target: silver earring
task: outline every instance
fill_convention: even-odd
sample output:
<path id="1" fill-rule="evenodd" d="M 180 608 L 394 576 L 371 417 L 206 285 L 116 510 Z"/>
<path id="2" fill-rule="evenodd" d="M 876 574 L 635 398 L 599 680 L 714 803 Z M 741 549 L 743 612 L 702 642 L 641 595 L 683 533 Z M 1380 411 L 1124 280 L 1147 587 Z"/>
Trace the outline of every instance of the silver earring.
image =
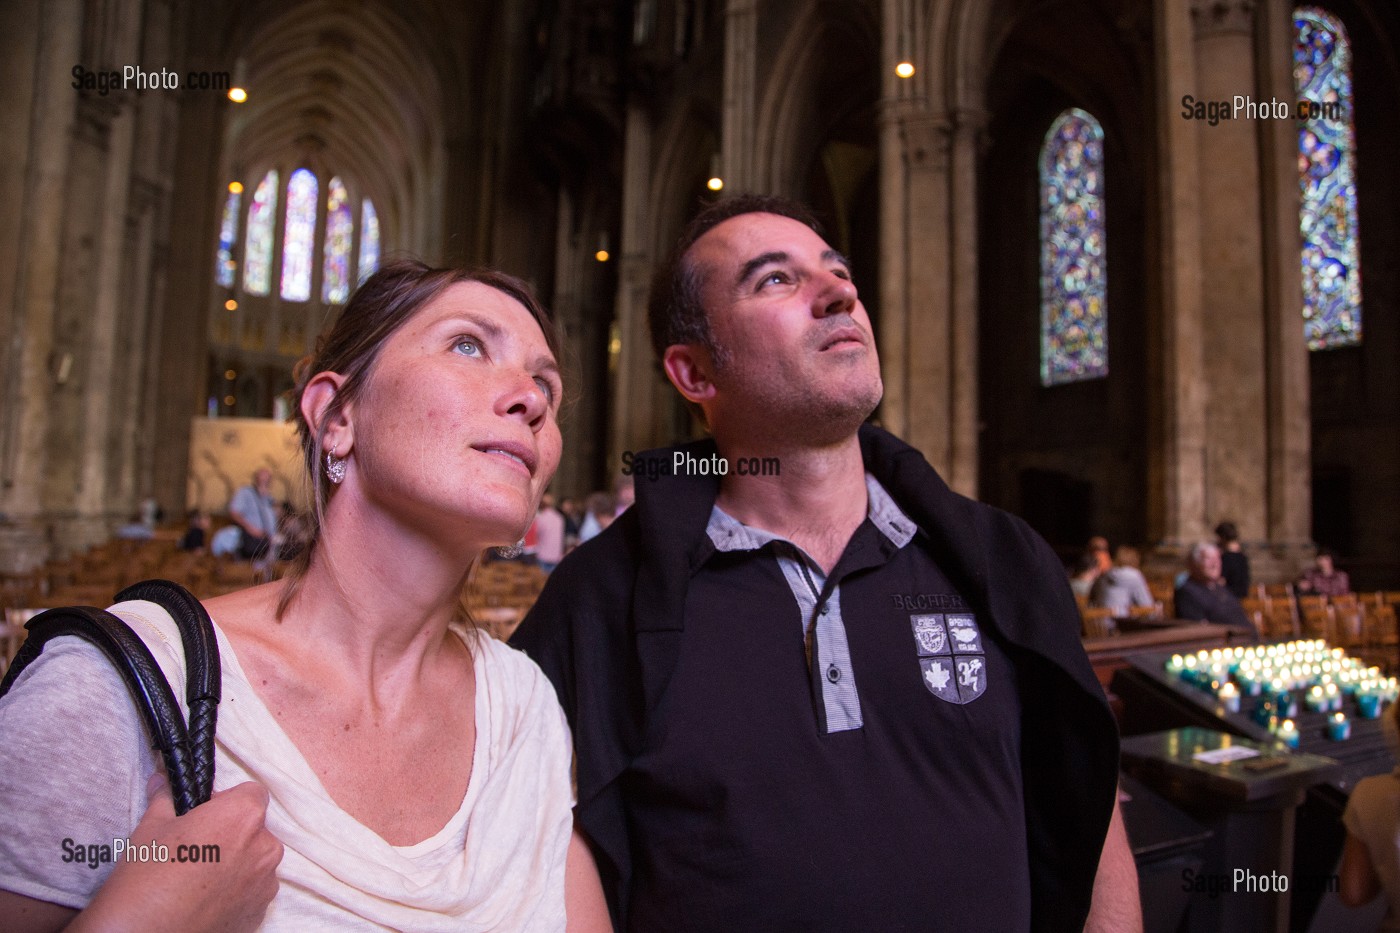
<path id="1" fill-rule="evenodd" d="M 330 452 L 326 452 L 325 467 L 326 475 L 330 482 L 336 485 L 341 484 L 345 478 L 348 458 L 340 458 L 336 456 L 335 452 L 339 445 L 335 445 Z"/>
<path id="2" fill-rule="evenodd" d="M 524 552 L 524 539 L 520 539 L 516 544 L 498 547 L 495 549 L 498 556 L 502 559 L 508 560 L 517 558 Z"/>

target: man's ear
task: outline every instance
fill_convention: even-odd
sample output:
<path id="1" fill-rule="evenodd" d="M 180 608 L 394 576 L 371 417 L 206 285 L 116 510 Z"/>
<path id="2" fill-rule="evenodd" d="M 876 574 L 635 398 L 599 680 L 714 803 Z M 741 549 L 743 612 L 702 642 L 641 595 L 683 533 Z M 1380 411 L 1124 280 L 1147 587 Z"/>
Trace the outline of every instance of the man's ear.
<path id="1" fill-rule="evenodd" d="M 664 351 L 662 365 L 669 379 L 683 397 L 692 403 L 700 405 L 713 399 L 716 391 L 712 376 L 714 366 L 710 353 L 702 347 L 691 344 L 673 344 Z"/>
<path id="2" fill-rule="evenodd" d="M 343 404 L 332 409 L 346 378 L 340 374 L 328 371 L 317 374 L 310 379 L 302 393 L 300 403 L 301 411 L 309 426 L 313 437 L 322 436 L 324 450 L 329 451 L 334 449 L 339 457 L 348 456 L 354 444 L 354 431 L 350 406 Z"/>

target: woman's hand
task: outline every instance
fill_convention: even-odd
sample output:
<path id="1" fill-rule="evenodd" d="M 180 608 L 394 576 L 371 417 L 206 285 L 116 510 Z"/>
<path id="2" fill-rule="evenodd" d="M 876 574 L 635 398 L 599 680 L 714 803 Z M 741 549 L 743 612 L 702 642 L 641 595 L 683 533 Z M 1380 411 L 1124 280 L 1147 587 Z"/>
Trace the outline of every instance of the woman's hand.
<path id="1" fill-rule="evenodd" d="M 150 805 L 131 835 L 131 846 L 159 843 L 168 854 L 168 862 L 118 860 L 113 872 L 89 904 L 67 929 L 75 931 L 139 928 L 148 931 L 248 931 L 257 928 L 278 887 L 275 871 L 283 856 L 283 846 L 264 826 L 269 793 L 259 784 L 247 782 L 214 794 L 208 802 L 176 817 L 169 787 L 163 775 L 156 773 L 148 789 Z"/>

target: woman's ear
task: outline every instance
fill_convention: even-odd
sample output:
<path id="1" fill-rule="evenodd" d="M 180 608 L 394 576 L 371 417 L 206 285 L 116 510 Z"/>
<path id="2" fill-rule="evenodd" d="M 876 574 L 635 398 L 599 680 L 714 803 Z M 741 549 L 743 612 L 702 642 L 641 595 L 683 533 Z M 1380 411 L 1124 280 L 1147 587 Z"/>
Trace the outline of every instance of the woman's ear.
<path id="1" fill-rule="evenodd" d="M 321 436 L 323 448 L 327 451 L 335 450 L 337 456 L 342 458 L 348 455 L 354 443 L 354 433 L 350 406 L 343 404 L 335 404 L 346 378 L 340 374 L 327 371 L 316 374 L 310 379 L 302 392 L 300 404 L 302 414 L 310 428 L 312 437 Z"/>

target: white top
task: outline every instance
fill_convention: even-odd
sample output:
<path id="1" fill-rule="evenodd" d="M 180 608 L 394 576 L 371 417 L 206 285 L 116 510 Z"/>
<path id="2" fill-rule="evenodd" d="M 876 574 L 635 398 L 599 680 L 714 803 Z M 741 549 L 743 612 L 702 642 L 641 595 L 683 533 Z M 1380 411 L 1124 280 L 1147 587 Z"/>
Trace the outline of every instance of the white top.
<path id="1" fill-rule="evenodd" d="M 1400 770 L 1394 773 L 1364 778 L 1358 782 L 1352 792 L 1343 816 L 1343 822 L 1347 831 L 1365 844 L 1388 904 L 1380 931 L 1400 931 Z"/>
<path id="2" fill-rule="evenodd" d="M 277 872 L 281 886 L 261 925 L 263 930 L 353 929 L 558 931 L 564 929 L 564 864 L 571 831 L 570 739 L 551 683 L 525 655 L 480 632 L 454 628 L 474 657 L 476 742 L 469 786 L 459 811 L 434 835 L 412 846 L 393 846 L 339 808 L 250 685 L 225 635 L 215 627 L 223 668 L 216 746 L 215 791 L 254 779 L 270 791 L 267 826 L 286 848 Z M 121 678 L 99 650 L 75 637 L 53 640 L 0 702 L 0 809 L 11 821 L 0 837 L 0 888 L 73 908 L 83 908 L 110 872 L 111 863 L 85 864 L 79 847 L 128 837 L 146 808 L 145 786 L 156 757 Z M 183 655 L 175 622 L 153 602 L 132 601 L 113 607 L 149 644 L 178 699 L 184 697 Z"/>

